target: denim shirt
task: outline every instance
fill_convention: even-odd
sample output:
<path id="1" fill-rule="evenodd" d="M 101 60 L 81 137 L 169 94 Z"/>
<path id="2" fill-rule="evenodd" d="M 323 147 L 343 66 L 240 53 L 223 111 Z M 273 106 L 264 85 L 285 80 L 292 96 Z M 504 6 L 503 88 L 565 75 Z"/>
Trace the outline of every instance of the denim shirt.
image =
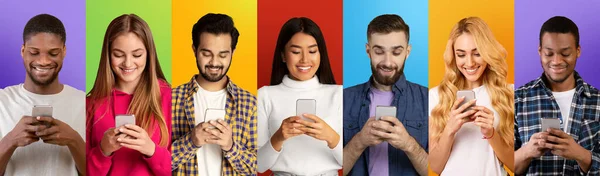
<path id="1" fill-rule="evenodd" d="M 397 107 L 397 118 L 405 127 L 407 131 L 420 145 L 427 153 L 428 149 L 428 88 L 407 81 L 404 75 L 401 75 L 398 81 L 393 85 L 392 90 L 394 97 L 391 105 Z M 344 127 L 343 132 L 343 145 L 346 146 L 351 139 L 360 131 L 367 121 L 369 117 L 369 107 L 370 103 L 369 92 L 372 87 L 371 84 L 373 78 L 371 77 L 368 82 L 344 89 L 343 97 L 343 123 Z M 405 152 L 390 145 L 388 147 L 389 162 L 389 175 L 419 175 L 416 171 Z M 369 147 L 362 153 L 352 168 L 343 168 L 351 170 L 348 175 L 368 175 L 368 169 Z"/>

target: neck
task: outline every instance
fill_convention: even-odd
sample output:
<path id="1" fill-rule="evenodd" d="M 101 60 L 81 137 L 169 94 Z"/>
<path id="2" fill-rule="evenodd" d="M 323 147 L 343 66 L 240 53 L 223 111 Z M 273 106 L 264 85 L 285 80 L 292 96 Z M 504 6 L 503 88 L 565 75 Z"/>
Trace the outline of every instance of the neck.
<path id="1" fill-rule="evenodd" d="M 138 79 L 138 81 L 128 82 L 123 82 L 121 81 L 117 82 L 116 86 L 114 87 L 118 90 L 124 92 L 128 94 L 133 94 L 136 88 L 139 81 Z"/>
<path id="2" fill-rule="evenodd" d="M 227 76 L 225 76 L 220 80 L 216 82 L 211 82 L 207 80 L 203 79 L 205 78 L 200 75 L 197 75 L 196 78 L 197 83 L 205 90 L 213 92 L 218 91 L 225 89 L 227 84 L 228 80 Z"/>
<path id="3" fill-rule="evenodd" d="M 36 94 L 45 95 L 55 94 L 60 93 L 63 89 L 64 85 L 59 83 L 58 79 L 56 79 L 52 82 L 50 84 L 44 85 L 38 85 L 32 81 L 29 77 L 27 77 L 24 83 L 24 88 L 28 91 Z"/>
<path id="4" fill-rule="evenodd" d="M 376 79 L 373 79 L 372 86 L 377 89 L 383 91 L 391 91 L 392 89 L 392 85 L 384 85 L 377 82 Z"/>
<path id="5" fill-rule="evenodd" d="M 468 89 L 472 89 L 482 86 L 482 80 L 480 79 L 474 82 L 468 81 L 466 81 L 466 88 Z"/>
<path id="6" fill-rule="evenodd" d="M 567 79 L 561 82 L 555 82 L 551 80 L 548 79 L 549 84 L 549 88 L 554 92 L 562 92 L 570 90 L 575 88 L 576 85 L 575 82 L 574 74 L 571 74 L 571 75 L 567 77 Z"/>

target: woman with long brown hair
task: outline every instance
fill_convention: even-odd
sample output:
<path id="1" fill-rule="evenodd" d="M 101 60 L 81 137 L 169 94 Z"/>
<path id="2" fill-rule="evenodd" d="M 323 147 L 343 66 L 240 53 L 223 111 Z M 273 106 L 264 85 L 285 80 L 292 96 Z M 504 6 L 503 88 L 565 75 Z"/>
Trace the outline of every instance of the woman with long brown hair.
<path id="1" fill-rule="evenodd" d="M 506 61 L 506 51 L 500 43 L 496 40 L 487 24 L 477 16 L 461 19 L 453 28 L 444 53 L 445 75 L 439 86 L 429 90 L 430 137 L 429 166 L 435 173 L 445 175 L 506 175 L 503 165 L 510 170 L 514 169 L 513 133 L 514 105 L 512 86 L 507 83 L 506 77 L 508 67 Z M 459 90 L 472 91 L 477 98 L 466 102 L 464 97 L 457 96 Z"/>
<path id="2" fill-rule="evenodd" d="M 87 115 L 86 134 L 87 167 L 89 175 L 129 175 L 133 173 L 137 175 L 170 175 L 171 168 L 170 164 L 171 104 L 171 90 L 160 67 L 153 38 L 148 24 L 139 17 L 133 14 L 119 16 L 113 20 L 108 27 L 105 35 L 96 79 L 93 87 L 86 100 L 86 111 Z M 134 116 L 135 124 L 116 126 L 116 119 L 118 115 Z"/>

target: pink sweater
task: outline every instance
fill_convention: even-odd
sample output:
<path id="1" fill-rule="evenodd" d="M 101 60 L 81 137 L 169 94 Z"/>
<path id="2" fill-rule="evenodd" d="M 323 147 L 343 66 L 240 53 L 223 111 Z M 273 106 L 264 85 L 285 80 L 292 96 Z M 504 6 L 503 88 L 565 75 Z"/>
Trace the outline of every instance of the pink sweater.
<path id="1" fill-rule="evenodd" d="M 107 175 L 122 176 L 155 175 L 166 176 L 171 174 L 170 135 L 169 136 L 169 145 L 165 147 L 159 146 L 161 135 L 158 123 L 154 123 L 154 130 L 153 134 L 149 134 L 156 145 L 155 152 L 153 156 L 149 158 L 137 151 L 123 147 L 116 151 L 110 156 L 104 156 L 100 148 L 100 144 L 104 134 L 109 128 L 115 127 L 115 114 L 126 114 L 128 107 L 134 96 L 114 89 L 111 98 L 115 101 L 114 109 L 114 114 L 111 102 L 105 101 L 95 111 L 93 117 L 88 117 L 86 125 L 86 144 L 87 166 L 87 175 L 93 176 L 97 175 L 102 176 Z M 165 119 L 169 134 L 171 134 L 171 89 L 166 82 L 160 81 L 160 86 L 162 110 Z M 85 105 L 91 106 L 88 99 Z"/>

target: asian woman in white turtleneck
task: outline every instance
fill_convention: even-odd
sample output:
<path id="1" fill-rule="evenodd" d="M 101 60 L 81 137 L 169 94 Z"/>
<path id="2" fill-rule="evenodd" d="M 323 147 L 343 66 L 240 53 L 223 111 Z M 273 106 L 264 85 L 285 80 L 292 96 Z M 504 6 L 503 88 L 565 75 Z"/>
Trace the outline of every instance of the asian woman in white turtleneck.
<path id="1" fill-rule="evenodd" d="M 337 175 L 342 166 L 343 145 L 341 141 L 343 124 L 342 113 L 342 86 L 336 85 L 330 65 L 324 38 L 320 29 L 312 20 L 303 17 L 289 19 L 280 31 L 275 51 L 271 79 L 271 86 L 265 86 L 259 89 L 258 94 L 258 161 L 259 173 L 270 169 L 276 175 L 318 175 L 322 176 Z M 306 121 L 296 115 L 296 103 L 297 99 L 316 99 L 316 114 L 304 114 Z"/>

